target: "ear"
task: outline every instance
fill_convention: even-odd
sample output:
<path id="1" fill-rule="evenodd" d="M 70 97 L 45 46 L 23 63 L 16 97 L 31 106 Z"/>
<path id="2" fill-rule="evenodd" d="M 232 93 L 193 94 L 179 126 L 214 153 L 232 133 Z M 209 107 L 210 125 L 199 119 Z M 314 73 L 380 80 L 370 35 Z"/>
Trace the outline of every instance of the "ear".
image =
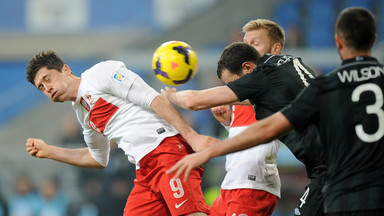
<path id="1" fill-rule="evenodd" d="M 344 46 L 344 42 L 342 38 L 336 34 L 335 33 L 335 38 L 336 46 L 338 50 L 342 50 Z"/>
<path id="2" fill-rule="evenodd" d="M 62 72 L 68 75 L 71 74 L 72 74 L 72 72 L 68 65 L 66 64 L 65 63 L 62 69 Z"/>
<path id="3" fill-rule="evenodd" d="M 250 62 L 246 62 L 248 61 L 242 63 L 243 73 L 245 72 L 246 73 L 251 73 L 256 66 L 254 63 Z"/>
<path id="4" fill-rule="evenodd" d="M 279 55 L 281 53 L 282 49 L 282 47 L 280 43 L 277 43 L 273 44 L 271 49 L 270 54 L 275 55 Z"/>

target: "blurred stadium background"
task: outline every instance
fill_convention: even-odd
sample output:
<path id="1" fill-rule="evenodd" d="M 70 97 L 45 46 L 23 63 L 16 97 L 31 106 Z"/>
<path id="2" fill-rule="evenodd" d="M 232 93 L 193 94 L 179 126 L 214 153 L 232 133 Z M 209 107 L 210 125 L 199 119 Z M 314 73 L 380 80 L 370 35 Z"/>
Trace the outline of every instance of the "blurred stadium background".
<path id="1" fill-rule="evenodd" d="M 326 73 L 340 63 L 338 53 L 334 47 L 333 32 L 334 24 L 337 14 L 344 8 L 350 6 L 360 6 L 370 9 L 375 15 L 377 20 L 378 36 L 373 55 L 384 61 L 384 2 L 380 0 L 280 0 L 259 1 L 247 0 L 117 0 L 1 0 L 0 9 L 0 119 L 0 216 L 11 215 L 19 216 L 40 215 L 106 216 L 121 215 L 125 202 L 133 183 L 134 175 L 134 168 L 126 159 L 122 151 L 113 150 L 109 166 L 103 170 L 87 170 L 51 161 L 32 158 L 25 151 L 25 142 L 28 137 L 43 138 L 47 143 L 68 147 L 83 147 L 81 135 L 70 104 L 53 104 L 25 80 L 25 68 L 29 59 L 39 51 L 51 49 L 60 54 L 77 75 L 99 61 L 110 59 L 121 60 L 132 70 L 136 72 L 159 91 L 164 85 L 155 78 L 151 69 L 151 60 L 153 52 L 161 43 L 171 40 L 185 41 L 195 49 L 199 58 L 199 69 L 195 78 L 178 89 L 200 89 L 223 84 L 216 76 L 216 62 L 223 48 L 228 44 L 242 39 L 241 28 L 248 20 L 259 18 L 264 18 L 273 20 L 282 26 L 286 32 L 287 41 L 283 53 L 301 56 L 303 60 L 320 74 Z M 303 191 L 307 180 L 303 167 L 283 145 L 279 152 L 278 163 L 282 184 L 282 196 L 273 216 L 283 216 L 291 214 Z M 216 198 L 224 173 L 224 158 L 216 158 L 205 166 L 206 170 L 202 187 L 209 203 Z M 226 132 L 213 118 L 209 111 L 188 112 L 180 110 L 198 132 L 225 139 Z"/>

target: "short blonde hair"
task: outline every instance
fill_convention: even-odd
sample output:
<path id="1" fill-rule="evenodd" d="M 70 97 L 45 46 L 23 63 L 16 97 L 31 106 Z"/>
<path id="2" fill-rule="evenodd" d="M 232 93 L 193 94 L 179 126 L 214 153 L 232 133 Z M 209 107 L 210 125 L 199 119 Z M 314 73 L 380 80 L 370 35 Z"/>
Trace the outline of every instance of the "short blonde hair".
<path id="1" fill-rule="evenodd" d="M 281 48 L 283 48 L 285 43 L 285 33 L 283 29 L 276 23 L 270 20 L 264 19 L 256 19 L 250 21 L 243 26 L 242 30 L 245 34 L 246 33 L 253 30 L 261 29 L 265 29 L 268 31 L 268 35 L 273 43 L 279 43 L 281 44 Z"/>

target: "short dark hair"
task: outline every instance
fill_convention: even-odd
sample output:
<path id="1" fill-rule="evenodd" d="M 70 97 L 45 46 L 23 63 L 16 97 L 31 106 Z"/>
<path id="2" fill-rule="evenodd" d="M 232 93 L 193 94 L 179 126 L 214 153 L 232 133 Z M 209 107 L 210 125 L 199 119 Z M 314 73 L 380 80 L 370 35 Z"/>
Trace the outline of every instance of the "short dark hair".
<path id="1" fill-rule="evenodd" d="M 344 39 L 346 46 L 353 48 L 358 51 L 366 51 L 371 49 L 375 41 L 376 37 L 376 25 L 374 15 L 366 9 L 361 7 L 351 7 L 343 10 L 338 17 L 336 23 L 335 27 L 335 31 L 337 35 Z"/>
<path id="2" fill-rule="evenodd" d="M 224 69 L 228 69 L 231 73 L 239 75 L 241 75 L 242 71 L 242 64 L 247 61 L 252 62 L 256 64 L 261 57 L 261 56 L 257 50 L 252 46 L 248 44 L 241 42 L 235 42 L 225 47 L 218 61 L 217 66 L 217 74 L 220 79 L 221 79 L 222 72 Z"/>
<path id="3" fill-rule="evenodd" d="M 35 85 L 34 81 L 36 74 L 40 69 L 45 67 L 50 70 L 50 69 L 54 69 L 60 72 L 65 64 L 65 62 L 58 56 L 57 56 L 55 52 L 51 50 L 46 50 L 48 51 L 43 51 L 37 54 L 31 59 L 30 59 L 26 69 L 26 78 L 31 84 Z"/>

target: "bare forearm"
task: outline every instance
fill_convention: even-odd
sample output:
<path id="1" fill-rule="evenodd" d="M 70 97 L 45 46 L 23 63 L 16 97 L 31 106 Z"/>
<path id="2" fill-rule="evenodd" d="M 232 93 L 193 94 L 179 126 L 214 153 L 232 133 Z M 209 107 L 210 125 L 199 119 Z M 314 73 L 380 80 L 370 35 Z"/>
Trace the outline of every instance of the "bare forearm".
<path id="1" fill-rule="evenodd" d="M 47 158 L 50 159 L 65 163 L 76 166 L 88 168 L 105 168 L 97 162 L 91 155 L 89 152 L 88 148 L 72 149 L 68 149 L 50 145 L 51 146 L 47 146 L 48 150 Z"/>
<path id="2" fill-rule="evenodd" d="M 190 90 L 186 90 L 184 91 L 180 91 L 175 93 L 171 93 L 167 94 L 167 97 L 170 102 L 181 108 L 189 110 L 193 110 L 198 111 L 197 104 L 191 103 L 191 101 L 195 101 L 193 98 L 197 96 L 199 94 L 198 91 Z"/>
<path id="3" fill-rule="evenodd" d="M 260 121 L 253 124 L 241 133 L 233 137 L 208 148 L 207 150 L 211 158 L 239 151 L 253 147 L 262 144 L 267 143 L 275 139 L 288 132 L 292 129 L 292 126 L 285 116 L 279 112 L 266 119 Z"/>
<path id="4" fill-rule="evenodd" d="M 221 105 L 231 104 L 239 100 L 238 99 L 234 92 L 226 86 L 221 86 L 208 89 L 196 91 L 197 90 L 188 90 L 176 92 L 168 91 L 162 91 L 162 94 L 167 97 L 170 102 L 182 108 L 195 111 L 206 109 L 214 107 Z"/>

